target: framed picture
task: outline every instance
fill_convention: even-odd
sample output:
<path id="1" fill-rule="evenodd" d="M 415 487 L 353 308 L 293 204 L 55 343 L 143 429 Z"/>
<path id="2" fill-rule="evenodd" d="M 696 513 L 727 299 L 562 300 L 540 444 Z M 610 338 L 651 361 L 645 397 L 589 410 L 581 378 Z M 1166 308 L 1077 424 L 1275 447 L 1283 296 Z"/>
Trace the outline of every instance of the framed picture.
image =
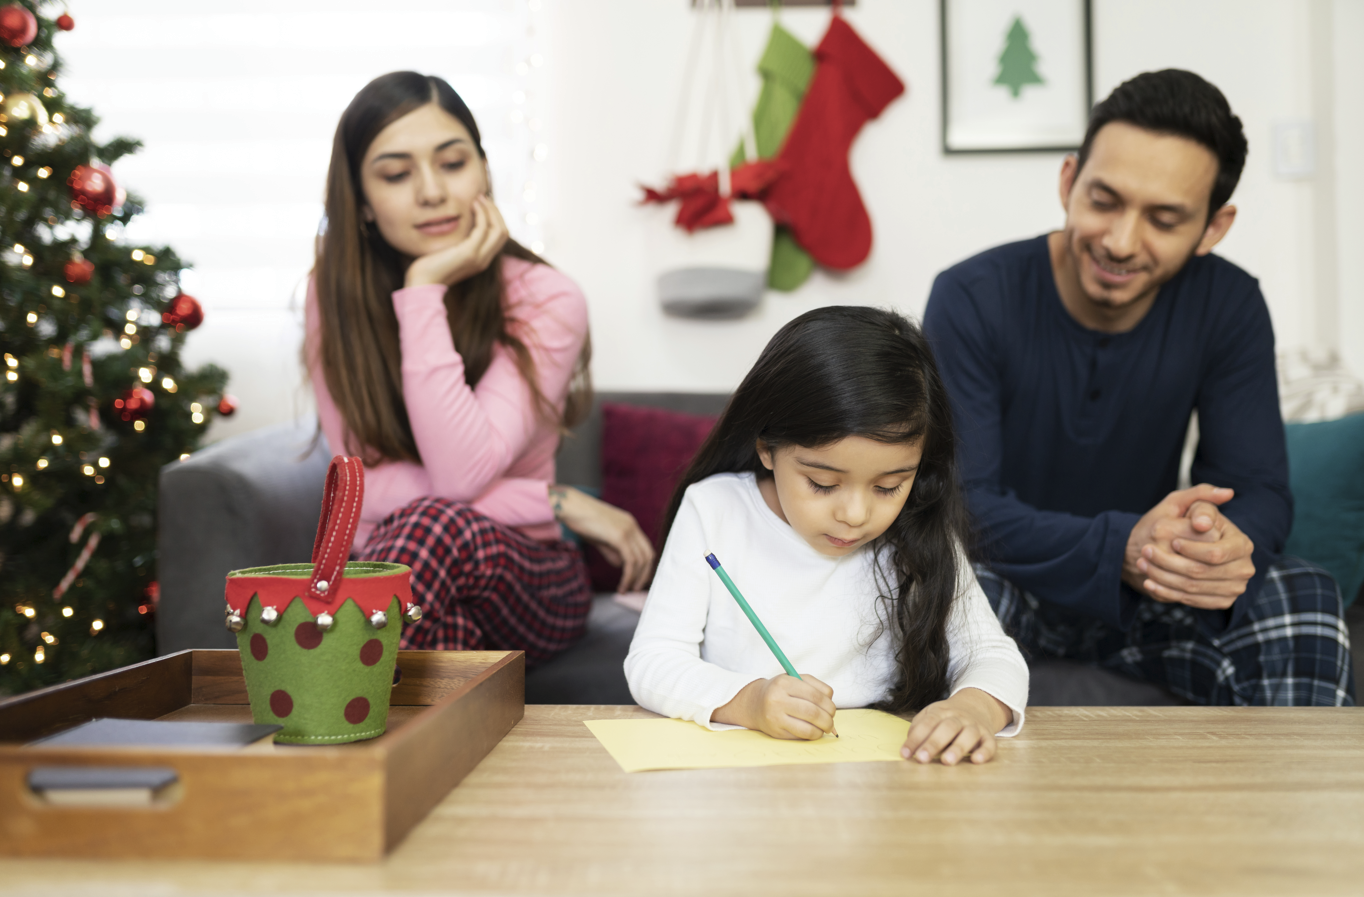
<path id="1" fill-rule="evenodd" d="M 1090 0 L 940 0 L 942 79 L 943 151 L 953 153 L 1063 151 L 1080 147 L 1093 102 Z"/>

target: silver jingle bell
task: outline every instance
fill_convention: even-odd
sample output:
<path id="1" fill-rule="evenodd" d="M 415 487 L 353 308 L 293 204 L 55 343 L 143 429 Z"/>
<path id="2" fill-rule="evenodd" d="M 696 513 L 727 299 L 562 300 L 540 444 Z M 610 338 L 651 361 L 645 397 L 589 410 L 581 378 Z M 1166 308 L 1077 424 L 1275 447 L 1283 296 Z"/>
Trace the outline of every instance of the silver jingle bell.
<path id="1" fill-rule="evenodd" d="M 227 629 L 232 632 L 240 632 L 244 627 L 245 623 L 244 618 L 239 614 L 234 612 L 227 615 L 225 623 Z"/>
<path id="2" fill-rule="evenodd" d="M 376 629 L 383 629 L 388 623 L 387 614 L 383 611 L 376 611 L 369 619 L 372 626 Z"/>
<path id="3" fill-rule="evenodd" d="M 274 626 L 280 621 L 280 615 L 277 609 L 272 606 L 266 606 L 261 610 L 260 617 L 260 622 L 268 626 Z"/>
<path id="4" fill-rule="evenodd" d="M 330 630 L 334 623 L 333 615 L 324 611 L 316 617 L 315 624 L 320 631 L 325 632 Z"/>
<path id="5" fill-rule="evenodd" d="M 421 607 L 414 603 L 409 603 L 404 613 L 404 619 L 409 623 L 415 624 L 422 619 L 422 612 Z"/>
<path id="6" fill-rule="evenodd" d="M 225 604 L 225 618 L 232 615 L 235 612 L 230 604 Z"/>

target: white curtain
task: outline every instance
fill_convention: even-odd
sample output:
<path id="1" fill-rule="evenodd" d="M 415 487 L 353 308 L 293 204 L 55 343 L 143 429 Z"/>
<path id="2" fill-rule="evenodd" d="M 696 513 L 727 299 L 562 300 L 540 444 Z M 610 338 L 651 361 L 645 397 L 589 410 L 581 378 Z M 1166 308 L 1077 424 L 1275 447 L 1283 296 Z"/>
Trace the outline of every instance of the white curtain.
<path id="1" fill-rule="evenodd" d="M 542 252 L 550 145 L 543 102 L 548 68 L 543 0 L 246 0 L 230 6 L 179 0 L 70 0 L 75 29 L 56 38 L 65 69 L 57 83 L 74 102 L 91 107 L 101 120 L 96 137 L 129 136 L 143 140 L 143 150 L 113 165 L 117 182 L 146 201 L 146 210 L 123 235 L 131 242 L 169 245 L 194 268 L 183 276 L 183 288 L 202 301 L 207 319 L 186 345 L 189 363 L 213 361 L 229 369 L 241 411 L 215 425 L 214 438 L 309 413 L 311 399 L 298 365 L 303 285 L 312 257 L 332 136 L 339 116 L 356 91 L 376 75 L 403 68 L 446 77 L 470 106 L 479 124 L 492 169 L 495 196 L 515 237 Z"/>

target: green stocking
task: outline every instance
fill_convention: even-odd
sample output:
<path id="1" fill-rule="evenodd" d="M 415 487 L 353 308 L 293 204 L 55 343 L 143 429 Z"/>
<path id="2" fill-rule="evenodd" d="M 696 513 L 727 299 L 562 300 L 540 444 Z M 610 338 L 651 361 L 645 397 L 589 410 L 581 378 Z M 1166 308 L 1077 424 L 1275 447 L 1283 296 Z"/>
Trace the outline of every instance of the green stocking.
<path id="1" fill-rule="evenodd" d="M 814 72 L 815 62 L 812 52 L 774 20 L 768 44 L 757 66 L 763 82 L 753 113 L 754 137 L 759 158 L 767 159 L 777 155 L 795 118 Z M 767 282 L 771 288 L 782 291 L 792 291 L 804 283 L 813 269 L 813 259 L 797 244 L 786 227 L 776 226 Z M 730 161 L 733 168 L 745 162 L 741 144 Z"/>
<path id="2" fill-rule="evenodd" d="M 778 225 L 775 230 L 768 275 L 768 284 L 772 289 L 789 292 L 795 290 L 807 280 L 814 267 L 814 260 L 797 242 L 787 227 Z"/>

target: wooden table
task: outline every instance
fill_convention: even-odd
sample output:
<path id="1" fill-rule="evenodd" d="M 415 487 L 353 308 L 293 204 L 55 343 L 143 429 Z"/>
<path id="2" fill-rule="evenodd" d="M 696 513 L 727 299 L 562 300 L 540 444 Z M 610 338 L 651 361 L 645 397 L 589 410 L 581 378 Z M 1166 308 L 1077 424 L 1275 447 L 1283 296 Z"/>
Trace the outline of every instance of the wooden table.
<path id="1" fill-rule="evenodd" d="M 583 719 L 652 716 L 636 707 L 531 706 L 512 732 L 381 865 L 315 866 L 261 863 L 0 861 L 0 894 L 451 893 L 504 894 L 600 894 L 1021 895 L 1358 895 L 1364 892 L 1364 709 L 1034 708 L 1021 738 L 1002 740 L 999 758 L 983 767 L 874 763 L 624 774 L 581 723 Z"/>

